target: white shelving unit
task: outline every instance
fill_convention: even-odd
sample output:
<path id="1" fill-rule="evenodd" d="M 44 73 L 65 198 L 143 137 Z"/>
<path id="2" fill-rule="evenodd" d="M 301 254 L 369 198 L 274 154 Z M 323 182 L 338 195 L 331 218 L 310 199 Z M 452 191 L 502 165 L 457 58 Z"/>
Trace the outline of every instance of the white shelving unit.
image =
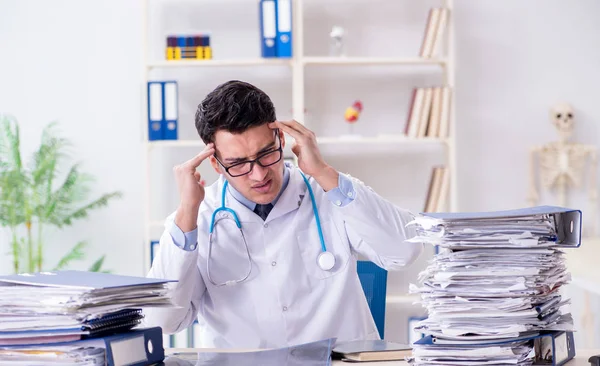
<path id="1" fill-rule="evenodd" d="M 318 66 L 327 67 L 354 66 L 386 66 L 434 69 L 442 72 L 441 83 L 450 87 L 452 91 L 449 130 L 449 137 L 444 139 L 422 138 L 408 138 L 403 135 L 392 134 L 361 138 L 325 137 L 318 137 L 319 145 L 326 149 L 332 147 L 337 151 L 351 150 L 358 151 L 366 151 L 375 147 L 387 152 L 392 148 L 417 150 L 429 146 L 441 146 L 444 152 L 445 164 L 450 170 L 450 189 L 448 197 L 448 208 L 452 211 L 458 211 L 456 169 L 455 115 L 455 81 L 453 0 L 441 0 L 438 5 L 449 9 L 446 41 L 443 48 L 446 52 L 442 58 L 427 59 L 416 57 L 403 58 L 393 57 L 330 57 L 304 56 L 304 0 L 293 0 L 293 59 L 265 59 L 261 58 L 164 61 L 149 60 L 148 39 L 144 39 L 144 67 L 142 115 L 141 127 L 143 131 L 144 154 L 146 158 L 145 177 L 146 206 L 145 211 L 145 234 L 143 246 L 144 271 L 149 270 L 149 244 L 152 239 L 151 230 L 161 227 L 164 223 L 150 216 L 152 204 L 150 170 L 152 166 L 149 155 L 153 149 L 175 149 L 187 147 L 201 148 L 204 144 L 201 140 L 180 140 L 148 141 L 146 82 L 152 79 L 150 74 L 158 69 L 197 68 L 221 68 L 290 67 L 291 73 L 293 118 L 302 124 L 305 119 L 305 70 L 310 67 Z M 415 295 L 394 295 L 387 298 L 388 305 L 412 304 L 419 299 Z M 148 36 L 148 7 L 152 0 L 144 0 L 144 37 Z M 170 173 L 169 167 L 162 167 L 166 175 Z M 428 20 L 423 17 L 423 28 Z M 258 38 L 255 46 L 260 47 Z"/>

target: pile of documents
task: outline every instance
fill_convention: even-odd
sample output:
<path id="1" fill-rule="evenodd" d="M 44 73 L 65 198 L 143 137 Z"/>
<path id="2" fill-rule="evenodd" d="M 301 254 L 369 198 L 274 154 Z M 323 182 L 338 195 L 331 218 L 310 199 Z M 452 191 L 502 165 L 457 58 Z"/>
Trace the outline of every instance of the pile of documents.
<path id="1" fill-rule="evenodd" d="M 440 251 L 419 277 L 420 286 L 411 285 L 411 293 L 420 293 L 422 305 L 427 308 L 428 318 L 420 322 L 415 329 L 426 336 L 415 343 L 413 349 L 414 363 L 418 365 L 494 365 L 499 364 L 530 365 L 537 358 L 534 339 L 550 332 L 556 333 L 573 331 L 573 321 L 568 309 L 569 300 L 561 297 L 560 288 L 570 280 L 561 247 L 579 247 L 581 212 L 557 207 L 542 206 L 533 208 L 508 211 L 477 213 L 441 213 L 423 214 L 413 221 L 418 234 L 413 240 L 439 246 Z"/>
<path id="2" fill-rule="evenodd" d="M 93 338 L 130 331 L 140 324 L 143 317 L 142 308 L 172 306 L 166 280 L 78 271 L 59 271 L 0 276 L 0 366 L 4 362 L 24 362 L 30 359 L 41 359 L 45 356 L 57 361 L 57 354 L 61 354 L 66 359 L 86 360 L 83 364 L 92 364 L 97 357 L 104 357 L 104 350 L 71 346 L 69 342 Z M 53 346 L 44 350 L 44 346 L 61 344 L 60 347 Z M 30 352 L 34 345 L 36 352 Z"/>

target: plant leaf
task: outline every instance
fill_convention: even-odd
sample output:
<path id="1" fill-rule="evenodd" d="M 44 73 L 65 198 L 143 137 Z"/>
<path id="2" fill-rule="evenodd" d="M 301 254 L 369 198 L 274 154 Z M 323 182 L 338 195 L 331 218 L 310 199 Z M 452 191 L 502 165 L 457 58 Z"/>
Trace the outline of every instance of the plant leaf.
<path id="1" fill-rule="evenodd" d="M 54 269 L 55 270 L 60 270 L 67 266 L 71 262 L 75 260 L 80 260 L 84 258 L 84 254 L 83 250 L 87 244 L 85 241 L 81 241 L 74 246 L 69 253 L 62 257 Z"/>
<path id="2" fill-rule="evenodd" d="M 95 261 L 89 269 L 90 272 L 96 272 L 100 271 L 100 267 L 101 268 L 105 258 L 105 255 L 104 255 Z"/>
<path id="3" fill-rule="evenodd" d="M 82 207 L 80 207 L 69 213 L 61 217 L 61 216 L 56 215 L 57 220 L 52 222 L 54 224 L 59 227 L 71 225 L 73 220 L 77 219 L 81 219 L 87 217 L 89 212 L 94 209 L 103 207 L 107 206 L 110 199 L 123 197 L 120 192 L 113 192 L 111 193 L 105 194 L 96 200 L 89 203 Z"/>
<path id="4" fill-rule="evenodd" d="M 58 172 L 58 164 L 66 155 L 65 148 L 70 146 L 70 142 L 63 138 L 57 137 L 57 123 L 54 122 L 49 124 L 44 128 L 40 145 L 34 154 L 30 164 L 32 205 L 36 216 L 43 222 L 45 221 L 45 208 L 50 200 L 54 181 Z"/>
<path id="5" fill-rule="evenodd" d="M 26 195 L 29 182 L 28 178 L 24 171 L 21 163 L 19 127 L 14 118 L 6 116 L 0 116 L 0 224 L 14 228 L 25 221 Z"/>

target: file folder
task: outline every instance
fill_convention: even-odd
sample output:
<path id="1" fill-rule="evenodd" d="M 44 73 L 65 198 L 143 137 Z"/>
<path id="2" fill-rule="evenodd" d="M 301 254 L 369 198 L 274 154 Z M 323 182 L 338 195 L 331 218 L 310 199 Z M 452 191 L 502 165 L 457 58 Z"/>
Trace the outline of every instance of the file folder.
<path id="1" fill-rule="evenodd" d="M 178 136 L 178 90 L 176 81 L 165 81 L 163 88 L 164 109 L 163 132 L 163 139 L 168 140 L 177 140 Z"/>
<path id="2" fill-rule="evenodd" d="M 148 121 L 149 127 L 148 136 L 149 140 L 176 140 L 178 137 L 178 85 L 176 81 L 150 81 L 148 84 Z"/>
<path id="3" fill-rule="evenodd" d="M 114 289 L 124 287 L 134 287 L 159 284 L 163 284 L 171 282 L 178 282 L 175 280 L 170 280 L 154 278 L 129 276 L 103 273 L 74 270 L 63 270 L 63 271 L 17 274 L 0 276 L 0 286 L 2 283 L 13 284 L 20 284 L 36 286 L 61 287 L 66 287 L 77 288 L 87 290 Z"/>
<path id="4" fill-rule="evenodd" d="M 262 57 L 267 58 L 273 58 L 277 57 L 276 39 L 277 33 L 276 5 L 275 0 L 260 0 L 259 6 L 260 6 L 259 12 L 261 43 L 261 49 Z"/>
<path id="5" fill-rule="evenodd" d="M 581 246 L 581 236 L 582 214 L 581 210 L 567 208 L 556 206 L 537 206 L 512 210 L 483 212 L 435 213 L 423 213 L 420 215 L 446 221 L 455 221 L 507 219 L 516 219 L 523 217 L 548 216 L 553 220 L 557 237 L 555 239 L 557 246 L 562 247 L 574 248 Z"/>
<path id="6" fill-rule="evenodd" d="M 148 138 L 151 141 L 163 139 L 162 125 L 163 111 L 164 108 L 162 98 L 163 90 L 162 83 L 158 82 L 148 82 L 147 88 L 148 98 Z"/>
<path id="7" fill-rule="evenodd" d="M 51 341 L 56 339 L 75 340 L 90 338 L 96 338 L 111 334 L 122 333 L 129 331 L 140 323 L 143 317 L 141 309 L 123 309 L 125 310 L 109 313 L 98 318 L 82 322 L 81 326 L 68 328 L 58 328 L 54 327 L 49 329 L 6 331 L 0 331 L 0 347 L 8 345 L 15 345 L 38 344 L 51 343 Z"/>
<path id="8" fill-rule="evenodd" d="M 99 338 L 93 338 L 79 341 L 20 346 L 4 346 L 3 349 L 18 350 L 28 350 L 32 352 L 38 351 L 55 349 L 59 347 L 67 347 L 75 349 L 81 347 L 95 347 L 105 349 L 106 365 L 111 366 L 123 365 L 136 366 L 141 366 L 154 364 L 163 361 L 165 357 L 163 343 L 163 335 L 161 327 L 151 327 L 153 328 L 137 329 L 126 333 L 114 334 Z"/>
<path id="9" fill-rule="evenodd" d="M 490 347 L 504 345 L 508 345 L 516 341 L 528 341 L 530 345 L 535 353 L 535 359 L 533 365 L 544 365 L 559 366 L 563 365 L 574 358 L 576 354 L 573 332 L 565 332 L 555 331 L 514 338 L 510 338 L 500 341 L 492 341 L 477 343 L 469 343 L 469 347 Z M 455 347 L 464 347 L 465 345 L 460 341 L 453 344 L 446 342 L 442 344 L 436 343 L 436 339 L 429 335 L 415 342 L 414 345 L 422 345 L 441 346 L 450 348 Z"/>
<path id="10" fill-rule="evenodd" d="M 190 327 L 189 327 L 182 330 L 178 333 L 174 334 L 174 343 L 173 347 L 176 348 L 190 348 L 190 331 L 191 331 Z"/>
<path id="11" fill-rule="evenodd" d="M 195 320 L 191 327 L 190 338 L 190 346 L 193 348 L 202 348 L 202 343 L 201 332 L 202 330 L 200 324 L 197 319 Z"/>
<path id="12" fill-rule="evenodd" d="M 292 58 L 292 9 L 291 0 L 276 0 L 276 13 L 277 11 L 276 20 L 277 24 L 276 39 L 276 49 L 277 57 L 282 58 Z"/>
<path id="13" fill-rule="evenodd" d="M 152 264 L 157 253 L 158 253 L 160 241 L 151 241 L 150 246 L 150 265 L 152 265 Z"/>

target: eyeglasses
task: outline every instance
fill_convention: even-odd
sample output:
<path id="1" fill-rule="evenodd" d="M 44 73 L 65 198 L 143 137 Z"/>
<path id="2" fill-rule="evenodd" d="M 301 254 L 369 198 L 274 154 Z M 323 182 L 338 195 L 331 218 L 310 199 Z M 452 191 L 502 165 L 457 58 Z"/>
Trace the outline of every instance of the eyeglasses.
<path id="1" fill-rule="evenodd" d="M 276 130 L 276 135 L 279 140 L 279 148 L 260 154 L 257 158 L 253 160 L 249 160 L 238 163 L 232 165 L 227 167 L 217 158 L 216 153 L 214 155 L 215 159 L 218 161 L 228 174 L 232 177 L 238 177 L 247 174 L 251 172 L 253 168 L 255 163 L 259 164 L 262 167 L 267 167 L 273 165 L 277 163 L 281 160 L 283 154 L 282 151 L 281 141 L 279 137 L 278 130 Z"/>

